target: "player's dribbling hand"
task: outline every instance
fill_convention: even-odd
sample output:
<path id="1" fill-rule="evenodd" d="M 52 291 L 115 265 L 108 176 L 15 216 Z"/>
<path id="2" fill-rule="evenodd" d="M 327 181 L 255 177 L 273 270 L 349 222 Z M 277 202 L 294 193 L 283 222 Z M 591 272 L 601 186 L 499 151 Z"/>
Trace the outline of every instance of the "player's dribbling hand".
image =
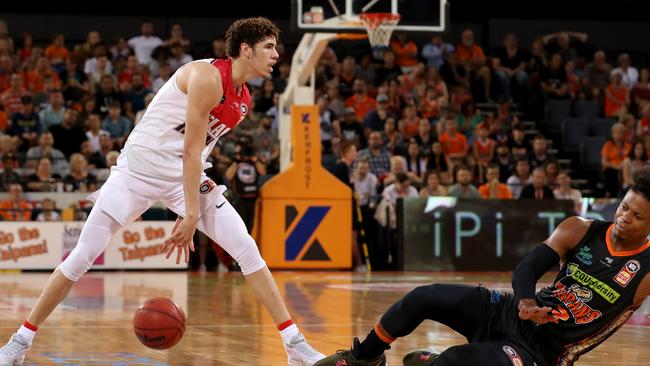
<path id="1" fill-rule="evenodd" d="M 164 241 L 162 248 L 163 252 L 167 252 L 166 258 L 169 258 L 176 248 L 177 252 L 176 264 L 180 264 L 181 255 L 184 253 L 185 264 L 189 262 L 189 251 L 195 251 L 193 240 L 194 233 L 196 228 L 196 220 L 184 219 L 179 217 L 176 221 L 172 231 L 171 237 Z"/>
<path id="2" fill-rule="evenodd" d="M 537 324 L 544 324 L 550 322 L 558 323 L 559 319 L 556 316 L 551 314 L 552 309 L 549 307 L 539 307 L 534 299 L 521 299 L 518 306 L 520 320 L 528 320 L 532 321 Z"/>

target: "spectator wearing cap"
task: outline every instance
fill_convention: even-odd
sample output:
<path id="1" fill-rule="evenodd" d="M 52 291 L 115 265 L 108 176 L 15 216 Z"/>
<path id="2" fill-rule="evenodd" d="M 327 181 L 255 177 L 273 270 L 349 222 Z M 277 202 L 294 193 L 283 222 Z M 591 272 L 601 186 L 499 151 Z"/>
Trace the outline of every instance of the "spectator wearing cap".
<path id="1" fill-rule="evenodd" d="M 19 137 L 18 146 L 19 151 L 25 152 L 31 147 L 36 145 L 37 139 L 42 130 L 38 114 L 35 112 L 32 97 L 28 95 L 26 95 L 21 98 L 21 107 L 19 111 L 13 115 L 10 129 L 9 131 L 11 135 Z"/>
<path id="2" fill-rule="evenodd" d="M 123 100 L 122 94 L 117 91 L 115 87 L 115 83 L 113 75 L 105 75 L 101 77 L 100 85 L 100 89 L 96 92 L 95 97 L 95 111 L 93 112 L 100 114 L 104 118 L 108 113 L 109 106 L 114 102 L 119 102 L 120 104 Z"/>
<path id="3" fill-rule="evenodd" d="M 369 111 L 375 108 L 376 104 L 376 100 L 373 98 L 367 95 L 367 90 L 365 81 L 361 79 L 355 79 L 353 86 L 353 95 L 346 100 L 346 106 L 354 108 L 356 116 L 359 121 L 363 121 Z"/>
<path id="4" fill-rule="evenodd" d="M 62 152 L 68 158 L 73 152 L 78 152 L 82 143 L 87 140 L 85 132 L 76 124 L 78 112 L 73 109 L 67 109 L 64 115 L 64 118 L 62 124 L 51 126 L 50 131 L 54 139 L 54 147 Z"/>
<path id="5" fill-rule="evenodd" d="M 8 190 L 11 184 L 15 183 L 20 184 L 21 178 L 19 174 L 14 171 L 14 166 L 16 161 L 15 156 L 11 153 L 7 153 L 2 156 L 2 161 L 3 169 L 0 173 L 0 191 L 4 192 Z"/>
<path id="6" fill-rule="evenodd" d="M 337 123 L 334 124 L 335 130 L 338 130 L 336 134 L 345 140 L 351 141 L 357 146 L 366 146 L 366 141 L 363 129 L 363 125 L 358 118 L 353 107 L 347 107 L 344 117 Z"/>
<path id="7" fill-rule="evenodd" d="M 382 93 L 377 95 L 375 108 L 367 113 L 364 120 L 364 129 L 366 136 L 372 131 L 383 131 L 385 122 L 388 117 L 393 117 L 392 113 L 388 109 L 388 103 L 389 99 L 387 95 Z"/>
<path id="8" fill-rule="evenodd" d="M 23 190 L 21 185 L 17 183 L 10 183 L 8 191 L 8 199 L 4 201 L 0 201 L 0 216 L 6 221 L 30 221 L 32 205 L 23 198 Z"/>
<path id="9" fill-rule="evenodd" d="M 102 129 L 109 132 L 110 136 L 118 146 L 122 146 L 129 134 L 132 128 L 132 124 L 129 119 L 121 115 L 121 106 L 118 101 L 114 101 L 109 105 L 108 114 L 104 119 L 102 123 Z"/>
<path id="10" fill-rule="evenodd" d="M 24 166 L 30 168 L 34 167 L 41 158 L 45 157 L 50 159 L 52 163 L 52 169 L 54 173 L 64 176 L 68 172 L 69 168 L 65 155 L 59 150 L 54 147 L 54 138 L 51 132 L 48 131 L 43 133 L 39 138 L 39 145 L 31 148 L 27 152 L 27 161 Z"/>

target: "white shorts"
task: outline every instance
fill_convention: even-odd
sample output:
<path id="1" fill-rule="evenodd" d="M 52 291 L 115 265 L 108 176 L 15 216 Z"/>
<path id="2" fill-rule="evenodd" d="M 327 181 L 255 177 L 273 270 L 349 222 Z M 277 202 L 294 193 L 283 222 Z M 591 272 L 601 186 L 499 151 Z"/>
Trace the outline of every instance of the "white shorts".
<path id="1" fill-rule="evenodd" d="M 182 182 L 162 180 L 132 172 L 128 168 L 127 162 L 124 158 L 118 160 L 118 165 L 112 169 L 109 178 L 99 191 L 95 192 L 89 196 L 89 200 L 95 202 L 95 207 L 100 209 L 123 226 L 132 222 L 152 206 L 155 202 L 160 201 L 168 208 L 182 218 L 185 214 L 184 190 Z M 242 272 L 246 275 L 261 269 L 266 265 L 260 255 L 255 242 L 249 234 L 244 223 L 239 215 L 223 195 L 226 186 L 217 186 L 208 176 L 202 175 L 199 190 L 200 216 L 197 228 L 214 241 L 239 262 Z"/>

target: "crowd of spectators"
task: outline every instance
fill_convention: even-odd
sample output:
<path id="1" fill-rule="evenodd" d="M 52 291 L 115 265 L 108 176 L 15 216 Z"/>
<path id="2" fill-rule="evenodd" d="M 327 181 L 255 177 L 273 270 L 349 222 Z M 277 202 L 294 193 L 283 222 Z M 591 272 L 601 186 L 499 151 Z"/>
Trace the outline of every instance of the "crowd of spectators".
<path id="1" fill-rule="evenodd" d="M 370 48 L 327 47 L 315 68 L 316 102 L 319 108 L 323 163 L 356 191 L 366 219 L 372 218 L 383 198 L 389 206 L 399 197 L 442 196 L 493 199 L 573 199 L 578 207 L 583 191 L 591 196 L 620 197 L 629 186 L 635 169 L 646 163 L 650 147 L 650 73 L 647 67 L 636 68 L 628 53 L 612 54 L 591 43 L 588 34 L 563 31 L 538 37 L 529 45 L 520 45 L 515 33 L 506 34 L 500 47 L 488 50 L 475 41 L 472 29 L 464 29 L 457 45 L 436 34 L 428 42 L 416 43 L 405 33 L 394 34 L 389 47 L 382 52 L 371 52 Z M 201 52 L 183 35 L 182 24 L 173 24 L 166 39 L 159 38 L 151 22 L 142 22 L 140 35 L 113 37 L 111 41 L 92 29 L 83 43 L 69 42 L 63 34 L 54 34 L 49 41 L 35 40 L 28 32 L 16 37 L 0 19 L 0 191 L 9 193 L 0 214 L 7 221 L 36 216 L 21 213 L 33 207 L 42 210 L 39 219 L 54 220 L 55 201 L 25 202 L 22 192 L 91 192 L 103 184 L 132 128 L 140 121 L 153 96 L 178 68 L 196 58 L 226 58 L 224 38 L 216 38 L 207 52 Z M 257 184 L 279 171 L 278 102 L 290 75 L 291 49 L 280 42 L 277 47 L 280 57 L 271 79 L 249 82 L 252 98 L 251 113 L 232 133 L 222 138 L 210 157 L 214 165 L 210 174 L 219 182 L 237 186 L 235 170 L 254 165 Z M 545 108 L 550 100 L 589 101 L 597 107 L 597 116 L 616 120 L 602 150 L 598 178 L 576 186 L 574 179 L 586 177 L 577 165 L 570 162 L 557 135 L 546 125 Z"/>

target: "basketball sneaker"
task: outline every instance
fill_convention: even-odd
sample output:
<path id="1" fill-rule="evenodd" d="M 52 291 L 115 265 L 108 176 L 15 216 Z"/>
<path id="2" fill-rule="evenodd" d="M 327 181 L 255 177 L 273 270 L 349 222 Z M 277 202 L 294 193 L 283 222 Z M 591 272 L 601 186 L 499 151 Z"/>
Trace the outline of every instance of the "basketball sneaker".
<path id="1" fill-rule="evenodd" d="M 359 340 L 355 336 L 353 343 L 353 348 L 350 350 L 339 350 L 335 354 L 325 358 L 315 364 L 314 366 L 386 366 L 387 364 L 385 355 L 383 353 L 378 357 L 371 359 L 358 359 L 358 352 Z"/>
<path id="2" fill-rule="evenodd" d="M 26 351 L 31 347 L 31 343 L 20 334 L 14 334 L 6 345 L 0 348 L 0 366 L 7 366 L 22 365 L 24 360 Z"/>
<path id="3" fill-rule="evenodd" d="M 435 358 L 438 358 L 439 354 L 426 351 L 412 351 L 404 356 L 403 361 L 403 366 L 429 366 L 434 365 Z"/>
<path id="4" fill-rule="evenodd" d="M 307 343 L 304 337 L 300 332 L 292 337 L 289 343 L 285 343 L 284 346 L 288 356 L 288 366 L 312 366 L 318 361 L 324 358 L 325 356 L 317 351 Z"/>

